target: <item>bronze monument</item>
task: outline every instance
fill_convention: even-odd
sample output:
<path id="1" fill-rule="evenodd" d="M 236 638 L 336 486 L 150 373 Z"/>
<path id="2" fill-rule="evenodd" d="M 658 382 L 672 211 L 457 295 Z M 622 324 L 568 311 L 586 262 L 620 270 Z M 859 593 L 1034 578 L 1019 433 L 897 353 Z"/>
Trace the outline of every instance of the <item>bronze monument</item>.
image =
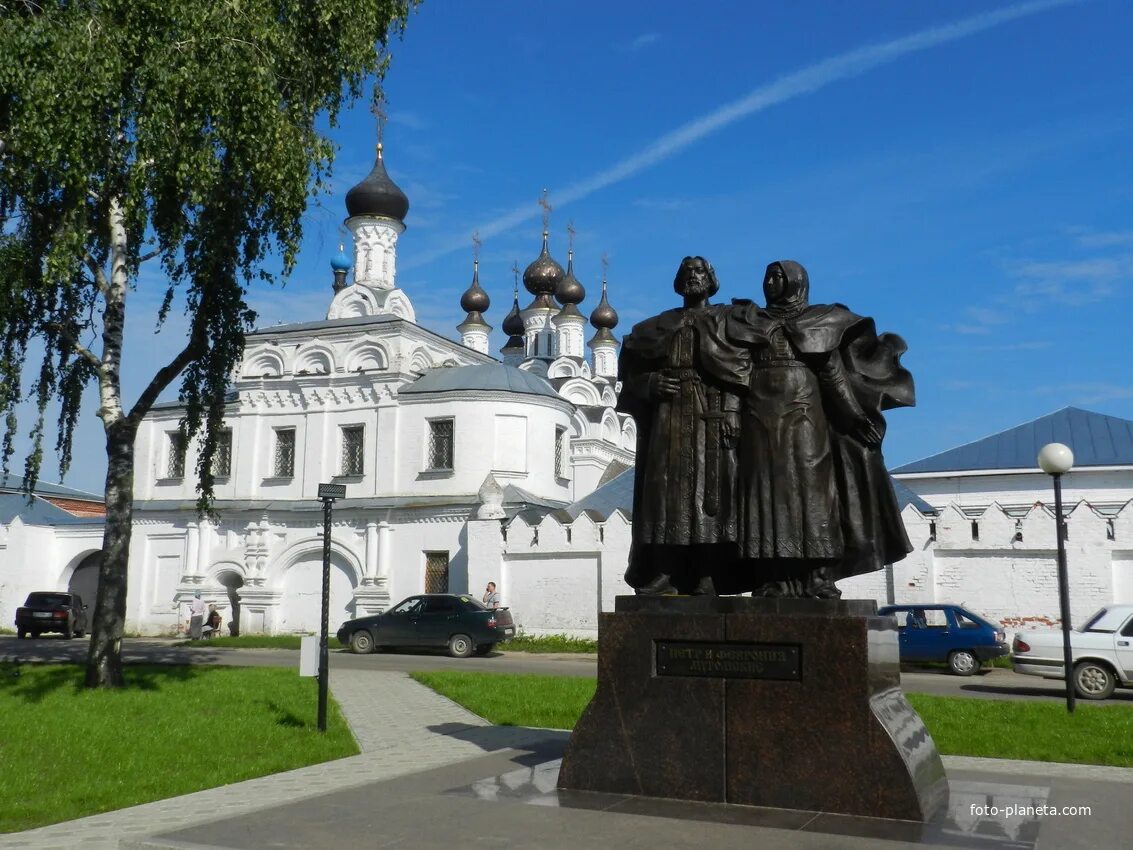
<path id="1" fill-rule="evenodd" d="M 620 409 L 634 416 L 638 427 L 632 546 L 626 580 L 636 595 L 617 597 L 614 612 L 599 615 L 599 686 L 567 745 L 558 783 L 561 788 L 918 820 L 928 819 L 947 805 L 947 782 L 934 743 L 901 691 L 896 623 L 878 616 L 873 600 L 843 601 L 835 582 L 901 560 L 910 548 L 881 451 L 887 409 L 914 404 L 913 377 L 899 364 L 906 344 L 840 304 L 811 305 L 806 269 L 787 259 L 769 264 L 763 282 L 764 306 L 743 299 L 723 306 L 709 302 L 719 287 L 713 269 L 703 257 L 685 257 L 673 283 L 684 304 L 637 324 L 622 343 Z"/>

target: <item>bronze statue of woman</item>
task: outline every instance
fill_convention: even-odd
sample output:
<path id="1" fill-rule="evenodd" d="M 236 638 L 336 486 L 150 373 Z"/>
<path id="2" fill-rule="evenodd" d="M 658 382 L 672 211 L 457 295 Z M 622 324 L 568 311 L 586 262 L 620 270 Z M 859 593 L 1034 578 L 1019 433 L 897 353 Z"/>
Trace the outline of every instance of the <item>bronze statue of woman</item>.
<path id="1" fill-rule="evenodd" d="M 807 271 L 797 262 L 784 260 L 768 265 L 763 285 L 766 307 L 742 303 L 731 308 L 726 321 L 726 340 L 751 351 L 751 373 L 741 409 L 739 452 L 739 584 L 754 588 L 755 595 L 827 598 L 840 598 L 836 579 L 871 571 L 904 557 L 910 549 L 880 450 L 885 425 L 881 409 L 914 403 L 912 378 L 898 363 L 905 344 L 892 333 L 877 337 L 872 320 L 856 315 L 840 304 L 810 305 Z"/>

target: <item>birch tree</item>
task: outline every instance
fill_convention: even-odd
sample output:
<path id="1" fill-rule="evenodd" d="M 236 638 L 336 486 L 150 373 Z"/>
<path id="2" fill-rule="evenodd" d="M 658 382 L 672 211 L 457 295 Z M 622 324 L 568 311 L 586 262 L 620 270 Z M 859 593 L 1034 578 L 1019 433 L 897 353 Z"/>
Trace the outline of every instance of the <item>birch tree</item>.
<path id="1" fill-rule="evenodd" d="M 371 88 L 376 98 L 388 60 L 387 41 L 403 32 L 413 0 L 20 0 L 0 0 L 0 413 L 4 418 L 0 465 L 6 473 L 22 427 L 31 438 L 23 472 L 29 491 L 39 476 L 51 423 L 45 421 L 52 400 L 60 404 L 53 448 L 62 474 L 67 472 L 84 389 L 95 383 L 107 454 L 105 532 L 86 676 L 90 688 L 123 685 L 120 646 L 126 614 L 128 553 L 131 533 L 135 437 L 139 424 L 161 393 L 177 381 L 186 412 L 183 428 L 203 441 L 197 470 L 202 509 L 208 506 L 212 490 L 211 463 L 229 381 L 255 317 L 246 300 L 251 284 L 275 282 L 291 272 L 301 240 L 301 215 L 329 173 L 334 147 L 319 125 L 333 127 L 340 111 Z M 123 399 L 121 378 L 126 321 L 162 325 L 171 311 L 184 309 L 188 327 L 136 399 Z M 158 315 L 129 314 L 144 263 L 155 264 L 164 288 Z M 43 353 L 29 383 L 21 382 L 29 346 Z M 21 425 L 15 413 L 29 397 L 39 414 Z"/>

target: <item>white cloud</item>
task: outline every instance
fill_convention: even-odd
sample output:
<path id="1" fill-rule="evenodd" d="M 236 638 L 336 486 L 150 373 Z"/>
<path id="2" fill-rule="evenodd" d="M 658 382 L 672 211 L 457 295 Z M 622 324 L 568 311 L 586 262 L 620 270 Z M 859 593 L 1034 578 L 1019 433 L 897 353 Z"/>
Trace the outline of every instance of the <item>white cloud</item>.
<path id="1" fill-rule="evenodd" d="M 658 41 L 662 36 L 656 32 L 649 32 L 638 35 L 629 42 L 624 45 L 622 49 L 628 52 L 636 52 Z"/>
<path id="2" fill-rule="evenodd" d="M 820 90 L 835 82 L 856 76 L 914 53 L 964 38 L 1011 21 L 1075 2 L 1080 0 L 1033 0 L 968 17 L 952 23 L 932 27 L 883 43 L 864 46 L 805 67 L 756 88 L 744 97 L 720 107 L 663 135 L 642 149 L 607 168 L 554 193 L 556 207 L 580 200 L 668 159 L 698 141 L 742 119 L 771 107 Z M 527 203 L 511 211 L 476 227 L 485 240 L 539 216 L 540 212 L 534 204 Z M 465 246 L 462 236 L 411 260 L 412 267 L 424 264 Z"/>

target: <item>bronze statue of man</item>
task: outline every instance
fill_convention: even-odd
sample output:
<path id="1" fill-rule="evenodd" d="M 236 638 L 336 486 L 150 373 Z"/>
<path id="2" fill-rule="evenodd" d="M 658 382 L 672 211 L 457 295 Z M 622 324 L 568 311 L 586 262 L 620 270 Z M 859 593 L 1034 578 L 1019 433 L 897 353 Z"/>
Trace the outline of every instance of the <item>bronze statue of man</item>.
<path id="1" fill-rule="evenodd" d="M 702 257 L 685 257 L 676 273 L 674 290 L 683 297 L 683 305 L 637 324 L 623 342 L 618 369 L 623 385 L 617 408 L 634 416 L 638 430 L 633 517 L 633 538 L 626 580 L 639 594 L 714 594 L 714 572 L 734 561 L 737 553 L 736 456 L 740 396 L 746 391 L 747 352 L 724 339 L 727 307 L 708 302 L 719 287 L 713 267 Z"/>
<path id="2" fill-rule="evenodd" d="M 763 286 L 767 306 L 740 303 L 727 312 L 725 338 L 751 353 L 750 377 L 742 406 L 739 447 L 739 558 L 734 582 L 762 596 L 840 598 L 837 579 L 876 570 L 903 558 L 911 550 L 880 449 L 886 425 L 881 410 L 915 403 L 912 376 L 898 363 L 907 346 L 896 334 L 877 334 L 872 320 L 856 315 L 840 304 L 810 305 L 807 271 L 797 262 L 784 260 L 768 265 Z"/>

